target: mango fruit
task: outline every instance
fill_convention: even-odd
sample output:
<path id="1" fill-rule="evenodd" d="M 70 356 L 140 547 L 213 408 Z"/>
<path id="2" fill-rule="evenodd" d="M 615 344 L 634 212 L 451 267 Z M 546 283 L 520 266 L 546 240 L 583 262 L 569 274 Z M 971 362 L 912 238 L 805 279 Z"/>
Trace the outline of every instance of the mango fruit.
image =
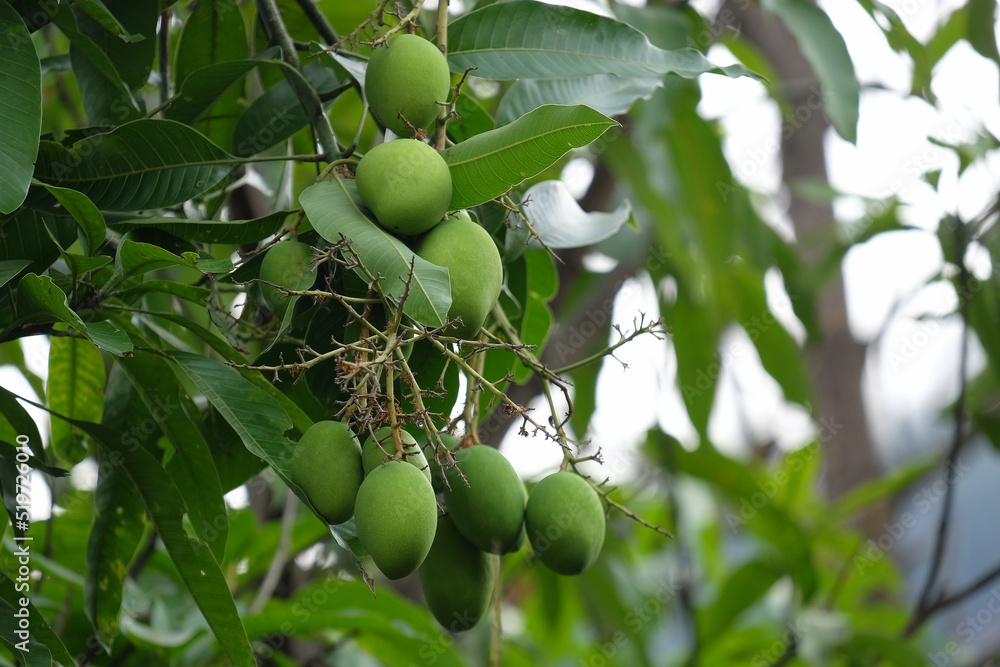
<path id="1" fill-rule="evenodd" d="M 367 152 L 360 161 L 355 171 L 356 186 L 361 199 L 383 228 L 398 235 L 416 235 L 427 231 L 439 223 L 447 211 L 452 195 L 452 182 L 448 165 L 435 149 L 419 140 L 399 139 L 380 144 Z"/>
<path id="2" fill-rule="evenodd" d="M 395 460 L 395 443 L 389 426 L 384 426 L 374 431 L 375 438 L 369 436 L 362 447 L 362 461 L 365 474 L 369 474 L 376 468 L 390 460 Z M 414 466 L 424 474 L 428 481 L 431 481 L 431 472 L 424 454 L 417 445 L 413 436 L 405 430 L 400 429 L 400 436 L 404 445 L 404 460 Z"/>
<path id="3" fill-rule="evenodd" d="M 584 572 L 595 562 L 602 548 L 605 535 L 605 509 L 600 497 L 588 481 L 577 474 L 569 471 L 560 471 L 544 478 L 533 488 L 528 498 L 525 513 L 525 527 L 534 551 L 548 568 L 561 575 L 575 575 Z"/>
<path id="4" fill-rule="evenodd" d="M 356 529 L 359 539 L 381 572 L 388 578 L 394 580 L 408 575 L 417 570 L 429 552 L 434 539 L 438 514 L 435 495 L 428 480 L 416 467 L 400 461 L 391 461 L 374 469 L 363 481 L 357 495 L 354 512 Z"/>
<path id="5" fill-rule="evenodd" d="M 454 633 L 465 631 L 477 625 L 487 612 L 499 563 L 499 557 L 479 550 L 467 540 L 455 527 L 448 515 L 439 517 L 433 544 L 429 553 L 418 572 L 427 605 L 438 622 L 447 630 Z"/>
<path id="6" fill-rule="evenodd" d="M 292 480 L 299 486 L 322 517 L 330 524 L 338 524 L 348 520 L 353 515 L 356 497 L 362 482 L 363 475 L 360 443 L 346 424 L 334 421 L 319 421 L 305 431 L 294 449 L 291 468 Z"/>
<path id="7" fill-rule="evenodd" d="M 400 113 L 415 129 L 428 129 L 444 108 L 441 103 L 447 102 L 450 89 L 450 73 L 447 60 L 435 44 L 416 35 L 404 34 L 389 39 L 383 47 L 376 48 L 369 59 L 365 79 L 364 92 L 372 113 L 379 122 L 400 137 L 412 137 L 412 131 L 399 117 Z"/>
<path id="8" fill-rule="evenodd" d="M 503 280 L 503 264 L 495 243 L 488 232 L 462 211 L 462 215 L 450 215 L 426 234 L 416 250 L 418 256 L 436 265 L 449 268 L 452 302 L 447 318 L 461 318 L 461 322 L 453 334 L 467 340 L 475 337 L 499 297 Z"/>
<path id="9" fill-rule="evenodd" d="M 316 276 L 316 269 L 311 267 L 312 259 L 311 248 L 306 244 L 296 241 L 288 240 L 278 242 L 267 251 L 262 262 L 259 275 L 260 279 L 293 290 L 304 290 L 312 286 Z M 280 289 L 261 282 L 261 292 L 266 304 L 279 320 L 283 318 L 292 297 L 284 298 Z"/>
<path id="10" fill-rule="evenodd" d="M 511 552 L 517 548 L 524 517 L 525 500 L 523 484 L 509 461 L 498 451 L 486 445 L 476 445 L 454 453 L 464 480 L 455 467 L 446 468 L 444 472 L 450 488 L 442 491 L 447 511 L 458 530 L 476 547 L 485 552 L 501 554 Z"/>

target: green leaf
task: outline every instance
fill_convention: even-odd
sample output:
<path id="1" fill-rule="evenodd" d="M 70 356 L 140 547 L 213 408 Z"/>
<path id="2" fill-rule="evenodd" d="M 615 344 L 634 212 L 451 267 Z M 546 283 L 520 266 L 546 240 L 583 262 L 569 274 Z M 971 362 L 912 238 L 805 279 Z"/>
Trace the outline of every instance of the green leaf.
<path id="1" fill-rule="evenodd" d="M 15 658 L 18 665 L 23 665 L 27 667 L 53 667 L 51 651 L 29 631 L 19 628 L 19 618 L 14 614 L 19 613 L 25 608 L 31 619 L 41 618 L 39 611 L 32 605 L 22 608 L 19 602 L 21 595 L 8 599 L 5 594 L 0 600 L 0 641 Z M 18 631 L 25 635 L 17 635 Z M 0 574 L 3 578 L 7 579 L 4 575 Z"/>
<path id="2" fill-rule="evenodd" d="M 1000 52 L 997 45 L 995 31 L 997 4 L 996 0 L 970 0 L 968 4 L 969 15 L 967 39 L 976 51 L 984 57 L 1000 65 Z"/>
<path id="3" fill-rule="evenodd" d="M 249 57 L 249 49 L 244 20 L 238 6 L 234 3 L 224 1 L 212 0 L 193 5 L 185 21 L 176 46 L 177 55 L 174 65 L 174 75 L 177 82 L 185 81 L 196 70 L 222 62 L 243 60 Z M 268 49 L 272 54 L 275 49 Z"/>
<path id="4" fill-rule="evenodd" d="M 59 258 L 61 253 L 60 245 L 69 246 L 76 237 L 76 225 L 70 218 L 58 217 L 36 209 L 21 208 L 14 215 L 0 216 L 0 260 L 29 260 L 28 271 L 40 274 Z"/>
<path id="5" fill-rule="evenodd" d="M 548 180 L 535 184 L 525 192 L 521 202 L 530 202 L 522 209 L 537 236 L 532 235 L 527 244 L 528 248 L 540 248 L 544 245 L 556 249 L 590 246 L 614 235 L 632 216 L 632 205 L 625 199 L 615 211 L 608 213 L 596 211 L 587 212 L 582 209 L 562 180 Z M 507 246 L 514 240 L 523 244 L 528 238 L 528 229 L 524 228 L 513 234 L 508 231 Z"/>
<path id="6" fill-rule="evenodd" d="M 211 294 L 211 290 L 204 287 L 183 284 L 170 281 L 151 280 L 120 290 L 117 294 L 143 294 L 152 292 L 172 295 L 201 305 Z"/>
<path id="7" fill-rule="evenodd" d="M 814 399 L 801 348 L 772 313 L 768 305 L 764 287 L 764 278 L 757 270 L 747 264 L 731 267 L 727 275 L 731 280 L 731 288 L 735 296 L 737 317 L 758 351 L 763 367 L 778 383 L 784 392 L 786 400 L 806 406 L 812 405 Z"/>
<path id="8" fill-rule="evenodd" d="M 248 73 L 280 52 L 276 46 L 263 51 L 252 59 L 229 60 L 206 65 L 192 71 L 183 78 L 179 91 L 174 95 L 165 111 L 165 116 L 169 119 L 188 124 L 192 124 L 202 119 L 219 99 L 224 96 L 233 84 L 240 80 Z"/>
<path id="9" fill-rule="evenodd" d="M 50 342 L 48 377 L 60 380 L 47 382 L 47 403 L 50 409 L 71 418 L 89 421 L 99 421 L 102 416 L 105 381 L 105 367 L 99 351 L 87 341 L 77 338 L 53 337 Z M 76 464 L 84 458 L 86 451 L 75 432 L 67 422 L 53 419 L 50 448 L 58 459 L 68 464 Z"/>
<path id="10" fill-rule="evenodd" d="M 218 562 L 223 559 L 228 531 L 227 512 L 219 477 L 210 450 L 201 433 L 182 408 L 181 402 L 185 397 L 179 384 L 167 361 L 160 357 L 138 349 L 132 356 L 120 362 L 135 390 L 175 450 L 165 468 L 186 499 L 189 517 L 196 533 L 210 547 Z"/>
<path id="11" fill-rule="evenodd" d="M 0 4 L 0 32 L 5 42 L 0 51 L 0 78 L 3 94 L 0 98 L 0 213 L 10 213 L 21 205 L 27 193 L 37 152 L 42 120 L 41 69 L 35 49 L 22 18 L 6 1 Z"/>
<path id="12" fill-rule="evenodd" d="M 107 31 L 126 42 L 132 42 L 141 41 L 148 38 L 152 39 L 152 35 L 137 35 L 133 34 L 115 18 L 101 0 L 74 0 L 74 4 Z"/>
<path id="13" fill-rule="evenodd" d="M 238 119 L 234 127 L 232 142 L 234 153 L 241 157 L 248 157 L 259 153 L 289 138 L 309 124 L 309 117 L 299 98 L 287 80 L 282 80 L 254 100 L 249 107 Z M 305 78 L 318 95 L 329 94 L 343 84 L 332 70 L 319 63 L 309 63 L 301 73 L 284 65 L 283 71 L 286 76 Z M 313 103 L 319 105 L 321 100 L 317 97 Z"/>
<path id="14" fill-rule="evenodd" d="M 442 155 L 449 166 L 453 183 L 453 193 L 450 210 L 465 208 L 484 203 L 506 192 L 512 187 L 549 167 L 571 149 L 583 146 L 598 138 L 610 127 L 618 126 L 616 122 L 586 106 L 559 106 L 549 105 L 538 108 L 507 126 L 480 134 L 443 151 Z"/>
<path id="15" fill-rule="evenodd" d="M 940 457 L 932 456 L 905 465 L 876 479 L 865 482 L 853 488 L 842 496 L 829 508 L 831 521 L 838 523 L 849 519 L 858 512 L 881 500 L 893 498 L 940 466 Z"/>
<path id="16" fill-rule="evenodd" d="M 59 143 L 42 141 L 34 175 L 40 181 L 77 190 L 85 194 L 101 209 L 121 211 L 160 208 L 184 202 L 208 190 L 224 178 L 234 164 L 234 159 L 193 129 L 174 121 L 143 119 L 127 123 L 108 133 L 90 136 L 77 142 L 68 150 Z"/>
<path id="17" fill-rule="evenodd" d="M 125 445 L 126 440 L 120 432 L 97 424 L 71 419 L 72 425 L 82 430 L 121 461 L 121 465 L 138 491 L 145 509 L 177 570 L 229 660 L 239 667 L 255 667 L 256 662 L 234 601 L 223 573 L 207 545 L 199 539 L 187 535 L 183 526 L 186 504 L 183 496 L 171 477 L 145 448 Z"/>
<path id="18" fill-rule="evenodd" d="M 455 110 L 458 117 L 452 117 L 448 119 L 447 126 L 448 133 L 457 144 L 479 134 L 495 129 L 496 123 L 487 111 L 479 102 L 469 95 L 464 93 L 457 98 Z"/>
<path id="19" fill-rule="evenodd" d="M 784 574 L 783 570 L 771 562 L 763 560 L 755 560 L 746 563 L 735 569 L 722 584 L 718 596 L 708 605 L 699 610 L 699 641 L 710 643 L 725 632 L 742 612 L 756 604 Z"/>
<path id="20" fill-rule="evenodd" d="M 547 250 L 541 248 L 527 251 L 524 256 L 526 275 L 526 296 L 523 315 L 519 324 L 520 339 L 523 343 L 536 346 L 534 353 L 536 357 L 540 357 L 554 320 L 552 312 L 548 304 L 555 296 L 558 291 L 558 273 L 554 260 Z M 523 384 L 531 378 L 533 371 L 517 360 L 512 369 L 514 381 Z"/>
<path id="21" fill-rule="evenodd" d="M 497 111 L 497 124 L 505 125 L 534 109 L 547 104 L 568 105 L 586 105 L 609 117 L 626 113 L 637 99 L 648 99 L 662 84 L 661 79 L 656 77 L 631 78 L 621 77 L 614 74 L 596 74 L 591 76 L 569 79 L 518 79 L 505 93 Z"/>
<path id="22" fill-rule="evenodd" d="M 287 600 L 271 599 L 260 614 L 245 618 L 248 635 L 254 639 L 262 639 L 277 633 L 288 634 L 298 637 L 320 639 L 331 629 L 356 634 L 355 641 L 384 664 L 394 667 L 406 667 L 412 664 L 415 656 L 424 656 L 437 667 L 460 667 L 467 664 L 451 640 L 445 638 L 426 612 L 390 590 L 381 591 L 377 601 L 360 582 L 334 578 L 329 578 L 296 592 L 295 596 Z M 336 604 L 315 604 L 319 600 L 336 600 Z"/>
<path id="23" fill-rule="evenodd" d="M 586 11 L 524 0 L 491 4 L 468 13 L 450 24 L 448 30 L 448 60 L 452 71 L 462 72 L 468 68 L 476 68 L 475 76 L 492 79 L 515 79 L 530 78 L 551 79 L 585 77 L 597 74 L 612 74 L 632 78 L 660 77 L 671 72 L 691 79 L 706 72 L 717 72 L 732 76 L 753 75 L 746 68 L 736 65 L 720 68 L 709 61 L 699 52 L 692 48 L 667 51 L 652 45 L 644 34 L 624 23 Z"/>
<path id="24" fill-rule="evenodd" d="M 144 543 L 143 537 L 146 530 L 146 517 L 139 494 L 120 465 L 121 461 L 114 453 L 99 450 L 98 463 L 99 474 L 95 495 L 94 518 L 86 548 L 87 569 L 84 587 L 84 609 L 103 647 L 108 651 L 119 632 L 119 615 L 121 610 L 124 582 Z"/>
<path id="25" fill-rule="evenodd" d="M 203 258 L 189 251 L 180 257 L 158 246 L 126 239 L 119 245 L 115 260 L 115 273 L 108 284 L 116 284 L 129 277 L 172 266 L 185 266 L 196 269 L 204 273 L 227 273 L 232 270 L 232 262 L 227 258 L 223 259 Z"/>
<path id="26" fill-rule="evenodd" d="M 48 185 L 43 186 L 53 195 L 78 224 L 83 231 L 87 242 L 86 252 L 93 254 L 104 241 L 106 233 L 106 224 L 103 216 L 100 211 L 87 196 L 74 190 Z"/>
<path id="27" fill-rule="evenodd" d="M 22 321 L 32 323 L 63 322 L 91 340 L 93 344 L 118 356 L 129 353 L 133 347 L 131 341 L 125 333 L 106 322 L 97 322 L 86 324 L 67 304 L 66 294 L 55 285 L 49 276 L 39 276 L 30 272 L 20 280 L 18 288 L 18 311 Z"/>
<path id="28" fill-rule="evenodd" d="M 108 31 L 101 21 L 95 19 L 91 13 L 78 3 L 74 3 L 74 13 L 77 19 L 78 29 L 95 43 L 101 51 L 105 53 L 124 83 L 131 89 L 140 88 L 148 82 L 156 51 L 156 32 L 159 11 L 153 2 L 135 2 L 131 0 L 106 0 L 107 8 L 112 11 L 120 24 L 127 28 L 132 39 L 124 40 Z"/>
<path id="29" fill-rule="evenodd" d="M 447 269 L 435 266 L 417 256 L 402 242 L 378 225 L 372 222 L 362 213 L 349 190 L 354 184 L 335 178 L 312 185 L 301 193 L 300 202 L 314 228 L 323 238 L 332 243 L 340 243 L 342 235 L 351 241 L 351 246 L 371 273 L 385 278 L 380 287 L 386 294 L 398 300 L 407 288 L 403 281 L 409 276 L 411 261 L 413 265 L 413 276 L 409 286 L 409 292 L 403 307 L 405 313 L 416 321 L 429 326 L 441 326 L 446 320 L 451 303 L 451 293 Z"/>
<path id="30" fill-rule="evenodd" d="M 171 355 L 178 366 L 204 395 L 239 436 L 244 445 L 251 453 L 267 462 L 283 481 L 316 515 L 320 516 L 304 492 L 292 479 L 291 469 L 293 443 L 283 434 L 292 427 L 291 419 L 285 410 L 266 392 L 256 386 L 233 369 L 207 358 L 184 352 L 175 352 Z M 353 530 L 353 520 L 332 528 L 333 534 L 343 546 L 358 554 L 363 552 Z"/>
<path id="31" fill-rule="evenodd" d="M 721 369 L 721 361 L 717 349 L 720 328 L 711 309 L 705 303 L 695 303 L 684 289 L 679 289 L 675 306 L 666 313 L 665 321 L 670 327 L 678 365 L 677 380 L 686 409 L 704 444 L 708 442 L 708 422 Z"/>
<path id="32" fill-rule="evenodd" d="M 279 211 L 263 217 L 249 220 L 232 220 L 228 221 L 210 220 L 191 220 L 180 218 L 157 217 L 147 218 L 131 218 L 109 223 L 113 228 L 120 231 L 151 228 L 162 230 L 180 238 L 203 243 L 216 243 L 239 244 L 256 242 L 278 231 L 287 218 L 294 211 Z"/>
<path id="33" fill-rule="evenodd" d="M 25 268 L 30 265 L 31 261 L 24 259 L 18 259 L 16 260 L 0 260 L 0 286 L 4 285 L 15 277 Z"/>
<path id="34" fill-rule="evenodd" d="M 810 64 L 824 90 L 824 108 L 840 136 L 851 143 L 856 143 L 859 108 L 860 87 L 844 40 L 827 15 L 816 5 L 806 0 L 762 0 L 761 5 L 764 10 L 778 14 L 796 41 L 803 55 Z"/>

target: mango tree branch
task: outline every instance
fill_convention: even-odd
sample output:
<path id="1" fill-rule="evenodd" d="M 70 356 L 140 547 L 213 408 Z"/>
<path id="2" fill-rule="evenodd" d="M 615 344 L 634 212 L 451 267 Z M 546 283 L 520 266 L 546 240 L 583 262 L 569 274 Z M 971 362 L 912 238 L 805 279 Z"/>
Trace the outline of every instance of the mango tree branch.
<path id="1" fill-rule="evenodd" d="M 285 72 L 286 79 L 309 117 L 309 121 L 326 156 L 331 157 L 339 153 L 339 146 L 331 126 L 315 90 L 301 74 L 301 65 L 292 39 L 282 19 L 275 0 L 257 0 L 258 14 L 271 43 L 281 48 L 283 61 L 299 72 L 298 76 L 289 72 Z"/>

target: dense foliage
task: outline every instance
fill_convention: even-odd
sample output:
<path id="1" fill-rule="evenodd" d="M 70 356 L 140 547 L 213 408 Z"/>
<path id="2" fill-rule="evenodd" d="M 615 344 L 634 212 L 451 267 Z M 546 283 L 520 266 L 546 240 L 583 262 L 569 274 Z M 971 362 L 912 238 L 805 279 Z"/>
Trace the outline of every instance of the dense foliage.
<path id="1" fill-rule="evenodd" d="M 703 55 L 721 33 L 686 4 L 611 4 L 606 15 L 529 0 L 469 2 L 453 14 L 414 2 L 376 0 L 0 1 L 0 363 L 14 365 L 39 400 L 0 387 L 0 487 L 8 516 L 0 574 L 0 664 L 661 665 L 913 665 L 957 659 L 967 647 L 918 631 L 935 612 L 991 582 L 994 572 L 966 591 L 939 586 L 940 553 L 931 553 L 931 580 L 914 609 L 907 602 L 891 549 L 854 520 L 922 478 L 941 461 L 920 461 L 828 501 L 817 491 L 823 448 L 837 422 L 819 414 L 802 346 L 777 319 L 765 276 L 778 271 L 811 346 L 822 337 L 816 302 L 850 247 L 902 228 L 895 198 L 877 202 L 816 261 L 763 219 L 759 198 L 738 180 L 724 155 L 719 126 L 698 114 L 700 76 L 760 79 L 793 123 L 796 116 L 767 61 L 745 39 L 726 33 L 723 41 L 746 65 L 717 66 Z M 357 527 L 394 511 L 383 490 L 360 517 L 329 526 L 293 471 L 294 445 L 316 422 L 345 420 L 362 443 L 380 427 L 407 428 L 441 484 L 464 482 L 452 450 L 484 443 L 495 447 L 510 428 L 562 454 L 564 473 L 540 488 L 569 512 L 606 510 L 606 537 L 591 524 L 583 555 L 510 539 L 498 564 L 484 556 L 466 575 L 498 577 L 487 620 L 458 636 L 441 629 L 424 602 L 416 576 L 393 583 L 379 576 Z M 589 440 L 601 362 L 639 338 L 676 353 L 676 385 L 700 443 L 684 447 L 665 425 L 651 429 L 640 447 L 641 472 L 616 489 L 598 463 L 617 443 Z M 732 327 L 743 327 L 766 374 L 818 424 L 813 438 L 788 452 L 741 458 L 721 454 L 708 434 L 724 358 L 719 343 Z M 965 265 L 971 247 L 999 252 L 994 206 L 971 220 L 943 219 L 939 235 L 964 326 L 977 334 L 989 361 L 955 405 L 956 437 L 945 463 L 953 465 L 972 428 L 999 441 L 1000 295 L 996 271 L 980 280 Z M 805 0 L 760 0 L 793 34 L 823 87 L 824 111 L 841 138 L 856 141 L 860 90 L 844 41 L 822 9 Z M 424 126 L 386 117 L 386 98 L 421 96 L 420 81 L 394 81 L 404 89 L 373 94 L 365 82 L 369 57 L 404 32 L 441 46 L 451 74 L 449 98 Z M 914 94 L 928 98 L 932 67 L 959 38 L 999 62 L 992 26 L 996 3 L 975 1 L 957 9 L 927 45 L 915 39 L 887 6 L 858 0 L 894 48 L 914 59 Z M 359 162 L 385 139 L 385 124 L 411 134 L 394 140 L 446 164 L 451 192 L 374 215 L 374 199 L 397 192 L 395 181 L 354 182 Z M 662 319 L 635 312 L 631 327 L 612 326 L 616 284 L 584 261 L 584 249 L 595 249 L 655 285 Z M 460 212 L 437 226 L 473 225 L 482 245 L 432 241 L 424 219 L 415 228 L 407 216 L 420 209 Z M 460 551 L 425 541 L 438 570 L 421 574 L 431 608 L 449 608 L 439 582 L 463 567 L 441 565 Z M 597 174 L 585 198 L 575 198 L 559 174 L 574 157 L 592 162 Z M 20 342 L 35 335 L 49 338 L 47 381 L 33 372 Z M 986 132 L 975 142 L 950 145 L 964 171 L 998 146 Z M 24 509 L 43 484 L 51 490 L 52 512 L 28 523 Z M 501 297 L 478 271 L 495 252 L 503 259 Z M 529 501 L 528 528 L 556 520 Z M 40 432 L 28 405 L 49 411 L 52 430 Z M 251 504 L 233 509 L 223 497 L 242 486 Z M 424 496 L 423 479 L 397 462 L 381 469 L 413 478 Z M 447 538 L 466 549 L 458 511 Z"/>

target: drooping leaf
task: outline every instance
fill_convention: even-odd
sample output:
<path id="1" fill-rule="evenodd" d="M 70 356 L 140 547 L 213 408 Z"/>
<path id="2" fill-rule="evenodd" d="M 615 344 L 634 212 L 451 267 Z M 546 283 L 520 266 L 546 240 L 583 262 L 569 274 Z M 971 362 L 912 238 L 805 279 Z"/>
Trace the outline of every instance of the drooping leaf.
<path id="1" fill-rule="evenodd" d="M 1000 57 L 994 28 L 996 21 L 997 4 L 996 0 L 971 0 L 968 4 L 969 14 L 967 39 L 976 51 L 984 57 L 1000 66 Z"/>
<path id="2" fill-rule="evenodd" d="M 10 213 L 21 205 L 27 193 L 38 148 L 42 116 L 41 71 L 38 57 L 22 17 L 5 1 L 0 6 L 0 30 L 4 43 L 0 51 L 0 79 L 3 83 L 3 94 L 0 98 L 0 213 Z"/>
<path id="3" fill-rule="evenodd" d="M 710 643 L 724 633 L 740 614 L 758 602 L 784 574 L 781 568 L 766 560 L 752 560 L 735 569 L 721 586 L 718 594 L 712 602 L 699 610 L 698 632 L 700 641 Z"/>
<path id="4" fill-rule="evenodd" d="M 539 173 L 551 165 L 571 149 L 583 146 L 600 137 L 608 128 L 619 124 L 587 106 L 560 106 L 548 105 L 536 109 L 507 126 L 480 134 L 443 151 L 442 155 L 449 166 L 453 184 L 453 195 L 449 209 L 460 209 L 478 205 L 497 197 L 524 180 Z"/>
<path id="5" fill-rule="evenodd" d="M 256 242 L 278 231 L 292 211 L 279 211 L 263 217 L 250 220 L 194 220 L 164 217 L 134 218 L 110 222 L 113 228 L 122 232 L 138 229 L 151 228 L 160 229 L 180 238 L 203 243 L 216 243 L 239 244 Z"/>
<path id="6" fill-rule="evenodd" d="M 211 290 L 207 288 L 193 285 L 189 285 L 170 281 L 151 280 L 119 290 L 118 294 L 143 294 L 152 292 L 168 294 L 202 305 L 206 299 L 210 296 Z"/>
<path id="7" fill-rule="evenodd" d="M 50 409 L 71 418 L 89 421 L 99 421 L 102 415 L 105 383 L 105 367 L 99 351 L 88 341 L 70 337 L 53 337 L 50 342 L 49 365 L 49 378 L 58 379 L 47 383 L 47 402 Z M 78 463 L 87 454 L 78 435 L 66 421 L 52 419 L 51 451 L 59 460 L 69 464 Z"/>
<path id="8" fill-rule="evenodd" d="M 526 78 L 559 79 L 583 77 L 599 74 L 612 74 L 633 78 L 661 77 L 669 72 L 691 78 L 710 71 L 733 76 L 753 75 L 746 68 L 736 65 L 719 68 L 692 47 L 668 51 L 652 45 L 644 34 L 622 22 L 578 9 L 523 0 L 486 5 L 457 19 L 448 28 L 448 62 L 453 71 L 462 72 L 467 68 L 476 68 L 475 76 L 493 79 L 515 79 Z"/>
<path id="9" fill-rule="evenodd" d="M 803 55 L 810 64 L 824 90 L 824 107 L 839 135 L 851 143 L 856 143 L 859 110 L 860 88 L 844 39 L 825 12 L 815 4 L 806 0 L 762 0 L 761 7 L 778 15 L 796 40 Z"/>
<path id="10" fill-rule="evenodd" d="M 380 284 L 385 293 L 399 300 L 407 288 L 403 281 L 408 278 L 412 260 L 413 274 L 403 311 L 415 320 L 429 326 L 441 326 L 446 320 L 451 303 L 451 292 L 447 270 L 433 265 L 418 257 L 404 244 L 390 233 L 369 220 L 359 208 L 348 188 L 353 187 L 353 183 L 337 178 L 318 183 L 306 189 L 300 196 L 300 202 L 314 228 L 323 238 L 332 243 L 339 243 L 342 235 L 351 241 L 351 246 L 369 271 L 386 279 Z"/>
<path id="11" fill-rule="evenodd" d="M 165 112 L 166 118 L 189 124 L 199 121 L 229 89 L 235 83 L 255 68 L 275 57 L 280 52 L 276 47 L 263 50 L 252 59 L 245 59 L 228 60 L 205 65 L 192 71 L 183 78 L 179 91 L 175 94 Z"/>
<path id="12" fill-rule="evenodd" d="M 32 607 L 21 607 L 19 601 L 21 595 L 9 600 L 6 596 L 0 597 L 0 642 L 18 662 L 26 667 L 52 667 L 52 656 L 50 650 L 30 632 L 19 627 L 19 619 L 17 615 L 22 609 L 26 609 L 29 615 L 34 616 L 39 614 L 37 608 Z M 18 632 L 25 633 L 19 636 Z"/>
<path id="13" fill-rule="evenodd" d="M 142 119 L 127 123 L 108 133 L 90 136 L 77 142 L 68 150 L 60 144 L 47 141 L 41 142 L 34 175 L 39 181 L 84 192 L 100 209 L 123 211 L 160 208 L 186 201 L 208 190 L 222 179 L 235 163 L 231 157 L 196 131 L 180 123 L 166 120 Z"/>
<path id="14" fill-rule="evenodd" d="M 106 30 L 126 42 L 134 42 L 152 38 L 152 35 L 134 35 L 111 13 L 106 5 L 100 0 L 74 0 L 75 5 Z"/>
<path id="15" fill-rule="evenodd" d="M 130 0 L 106 0 L 105 7 L 113 13 L 118 22 L 128 30 L 131 39 L 124 40 L 108 31 L 103 21 L 97 19 L 81 5 L 74 3 L 74 11 L 79 31 L 91 39 L 109 59 L 125 84 L 132 89 L 139 88 L 147 83 L 156 52 L 156 32 L 159 10 L 152 2 L 134 2 Z"/>
<path id="16" fill-rule="evenodd" d="M 99 322 L 85 323 L 67 304 L 66 294 L 54 284 L 50 276 L 39 276 L 29 272 L 20 281 L 18 287 L 18 310 L 20 318 L 23 322 L 40 323 L 64 322 L 98 346 L 117 356 L 121 356 L 131 352 L 133 345 L 127 334 L 107 322 Z"/>
<path id="17" fill-rule="evenodd" d="M 614 212 L 606 213 L 597 211 L 585 213 L 562 180 L 548 180 L 535 184 L 526 191 L 522 201 L 527 203 L 522 210 L 537 235 L 528 239 L 529 233 L 527 228 L 517 229 L 518 233 L 508 233 L 508 247 L 513 242 L 523 245 L 526 240 L 528 248 L 541 248 L 543 243 L 553 249 L 582 247 L 592 245 L 612 236 L 631 218 L 632 208 L 627 200 L 622 202 Z"/>
<path id="18" fill-rule="evenodd" d="M 182 390 L 167 361 L 156 355 L 139 350 L 120 362 L 134 388 L 174 448 L 174 453 L 165 467 L 187 501 L 189 518 L 196 533 L 210 548 L 218 561 L 223 559 L 228 531 L 228 525 L 220 480 L 210 450 L 201 433 L 185 412 L 181 404 Z"/>
<path id="19" fill-rule="evenodd" d="M 695 303 L 682 287 L 679 291 L 674 307 L 665 313 L 665 320 L 671 331 L 678 364 L 677 379 L 681 395 L 688 413 L 703 442 L 708 443 L 708 422 L 714 400 L 716 388 L 721 371 L 721 360 L 717 351 L 719 326 L 710 308 L 703 303 Z"/>
<path id="20" fill-rule="evenodd" d="M 249 47 L 243 17 L 236 3 L 216 0 L 209 0 L 192 6 L 179 36 L 176 48 L 177 55 L 174 64 L 175 83 L 183 82 L 197 70 L 223 62 L 244 60 L 249 57 Z M 277 49 L 264 50 L 273 54 Z M 228 87 L 228 82 L 220 87 Z"/>
<path id="21" fill-rule="evenodd" d="M 119 616 L 121 611 L 124 582 L 142 546 L 146 527 L 146 516 L 138 492 L 120 465 L 121 460 L 112 452 L 99 450 L 98 463 L 99 476 L 95 493 L 94 520 L 87 542 L 86 553 L 87 568 L 84 589 L 84 608 L 100 642 L 108 651 L 119 632 Z"/>
<path id="22" fill-rule="evenodd" d="M 541 356 L 544 345 L 554 321 L 554 316 L 548 304 L 555 296 L 558 290 L 558 272 L 553 259 L 547 250 L 539 248 L 526 252 L 524 256 L 526 273 L 526 294 L 523 312 L 518 328 L 521 342 L 530 345 L 536 346 L 533 353 L 536 357 Z M 512 367 L 515 382 L 524 383 L 528 381 L 534 372 L 519 360 Z"/>
<path id="23" fill-rule="evenodd" d="M 119 245 L 115 260 L 115 273 L 109 281 L 109 285 L 117 284 L 127 278 L 171 266 L 186 266 L 207 273 L 227 273 L 232 270 L 232 262 L 227 258 L 222 259 L 202 258 L 189 251 L 180 257 L 156 245 L 137 242 L 126 239 Z"/>
<path id="24" fill-rule="evenodd" d="M 637 99 L 648 99 L 656 89 L 663 85 L 659 77 L 631 78 L 621 77 L 614 74 L 596 74 L 591 76 L 571 79 L 518 79 L 504 94 L 497 112 L 497 124 L 505 125 L 534 109 L 547 104 L 568 105 L 586 105 L 610 117 L 626 113 Z"/>
<path id="25" fill-rule="evenodd" d="M 227 657 L 238 667 L 255 667 L 256 661 L 234 601 L 227 584 L 225 577 L 207 544 L 186 534 L 182 520 L 186 506 L 184 498 L 170 476 L 145 448 L 128 446 L 120 432 L 95 423 L 73 420 L 72 425 L 83 431 L 113 455 L 117 454 L 123 468 L 138 491 L 144 507 L 175 566 Z"/>
<path id="26" fill-rule="evenodd" d="M 25 268 L 30 265 L 30 261 L 26 259 L 17 259 L 15 260 L 0 260 L 0 286 L 4 285 L 15 277 Z"/>
<path id="27" fill-rule="evenodd" d="M 103 216 L 100 211 L 86 195 L 77 191 L 45 184 L 46 189 L 57 199 L 62 206 L 73 218 L 83 231 L 88 245 L 85 250 L 92 255 L 103 242 L 106 234 L 106 224 Z"/>

